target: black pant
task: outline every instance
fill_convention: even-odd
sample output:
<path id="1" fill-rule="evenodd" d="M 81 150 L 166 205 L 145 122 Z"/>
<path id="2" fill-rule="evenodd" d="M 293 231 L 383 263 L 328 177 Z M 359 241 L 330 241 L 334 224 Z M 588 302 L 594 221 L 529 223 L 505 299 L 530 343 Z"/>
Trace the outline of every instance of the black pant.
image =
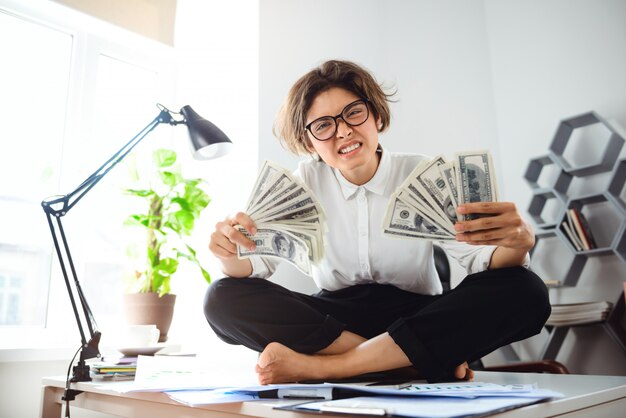
<path id="1" fill-rule="evenodd" d="M 260 352 L 271 342 L 279 342 L 300 353 L 314 353 L 329 346 L 345 329 L 368 339 L 387 331 L 419 371 L 430 381 L 445 379 L 460 363 L 474 361 L 502 346 L 527 338 L 540 332 L 551 311 L 546 287 L 538 276 L 523 267 L 516 267 L 485 271 L 467 276 L 456 288 L 442 295 L 422 295 L 402 290 L 390 285 L 368 284 L 354 286 L 336 291 L 323 290 L 311 296 L 294 292 L 264 279 L 248 278 L 243 279 L 225 278 L 213 283 L 206 294 L 204 309 L 206 317 L 211 327 L 222 340 L 231 344 L 240 344 Z"/>

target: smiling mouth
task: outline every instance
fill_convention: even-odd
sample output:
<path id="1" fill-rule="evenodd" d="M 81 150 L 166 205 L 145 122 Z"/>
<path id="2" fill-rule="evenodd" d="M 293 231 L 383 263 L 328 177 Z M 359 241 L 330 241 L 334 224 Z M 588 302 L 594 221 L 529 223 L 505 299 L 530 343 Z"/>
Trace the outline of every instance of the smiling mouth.
<path id="1" fill-rule="evenodd" d="M 357 149 L 361 147 L 361 143 L 356 143 L 341 149 L 339 151 L 340 154 L 346 154 Z"/>

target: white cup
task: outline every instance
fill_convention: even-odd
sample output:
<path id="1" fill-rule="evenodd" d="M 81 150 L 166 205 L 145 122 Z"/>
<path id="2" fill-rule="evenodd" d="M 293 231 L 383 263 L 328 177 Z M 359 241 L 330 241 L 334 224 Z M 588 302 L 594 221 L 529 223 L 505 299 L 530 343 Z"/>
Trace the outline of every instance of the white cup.
<path id="1" fill-rule="evenodd" d="M 119 343 L 125 347 L 148 347 L 156 345 L 160 336 L 160 332 L 156 325 L 151 324 L 149 325 L 129 325 L 121 330 L 119 338 Z"/>

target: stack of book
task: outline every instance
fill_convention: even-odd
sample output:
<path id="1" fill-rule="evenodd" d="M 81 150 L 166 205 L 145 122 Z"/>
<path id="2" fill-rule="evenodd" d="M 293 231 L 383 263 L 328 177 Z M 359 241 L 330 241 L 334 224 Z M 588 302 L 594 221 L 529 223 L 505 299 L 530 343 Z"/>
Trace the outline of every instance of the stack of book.
<path id="1" fill-rule="evenodd" d="M 607 301 L 597 301 L 595 302 L 586 302 L 570 304 L 552 305 L 552 312 L 546 324 L 553 326 L 576 325 L 604 321 L 607 317 L 613 304 Z"/>
<path id="2" fill-rule="evenodd" d="M 134 379 L 137 367 L 137 357 L 121 357 L 123 358 L 91 363 L 90 366 L 90 376 L 96 380 L 130 380 Z"/>
<path id="3" fill-rule="evenodd" d="M 578 251 L 584 251 L 594 249 L 598 247 L 588 222 L 586 218 L 581 211 L 575 208 L 569 208 L 566 212 L 566 218 L 561 222 L 560 228 L 573 246 Z"/>
<path id="4" fill-rule="evenodd" d="M 552 312 L 545 325 L 556 326 L 571 326 L 604 321 L 607 317 L 613 305 L 611 302 L 588 296 L 591 292 L 573 288 L 564 287 L 550 289 L 550 300 L 552 308 Z"/>

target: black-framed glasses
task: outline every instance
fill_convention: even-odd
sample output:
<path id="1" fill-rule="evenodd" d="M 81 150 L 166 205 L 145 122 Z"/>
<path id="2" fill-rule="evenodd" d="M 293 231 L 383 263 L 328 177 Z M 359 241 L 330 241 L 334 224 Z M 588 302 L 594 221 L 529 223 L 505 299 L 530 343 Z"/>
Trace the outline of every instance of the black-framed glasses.
<path id="1" fill-rule="evenodd" d="M 367 99 L 360 99 L 346 105 L 341 113 L 335 116 L 326 116 L 316 119 L 305 126 L 305 130 L 309 130 L 313 137 L 320 141 L 325 141 L 330 139 L 335 136 L 338 128 L 338 119 L 342 119 L 348 126 L 358 126 L 366 122 L 369 116 L 369 108 L 367 103 Z"/>

